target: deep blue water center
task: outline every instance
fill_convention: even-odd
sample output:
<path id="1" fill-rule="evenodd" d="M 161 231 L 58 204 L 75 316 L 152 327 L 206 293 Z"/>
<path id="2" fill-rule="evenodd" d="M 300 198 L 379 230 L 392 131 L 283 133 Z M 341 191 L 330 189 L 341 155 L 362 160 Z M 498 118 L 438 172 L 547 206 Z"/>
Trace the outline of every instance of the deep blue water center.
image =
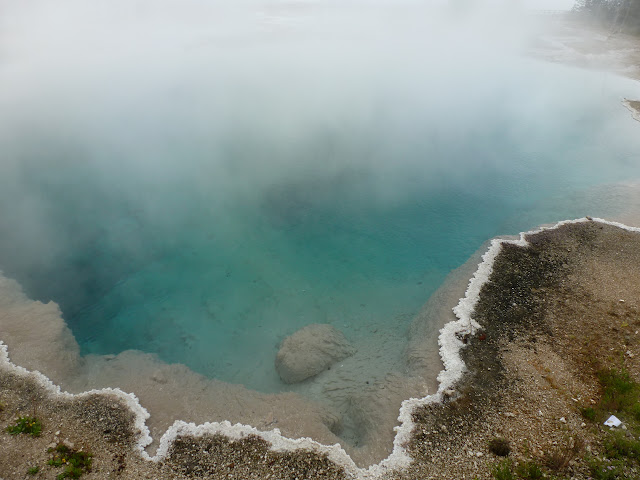
<path id="1" fill-rule="evenodd" d="M 606 216 L 625 208 L 615 184 L 640 178 L 640 127 L 620 104 L 621 98 L 640 93 L 637 83 L 606 75 L 523 60 L 508 74 L 474 88 L 439 91 L 422 77 L 361 92 L 349 103 L 302 113 L 305 108 L 281 108 L 258 95 L 233 116 L 218 121 L 231 127 L 208 132 L 201 117 L 189 117 L 183 96 L 170 128 L 149 135 L 151 127 L 134 115 L 121 143 L 99 136 L 82 141 L 44 129 L 1 139 L 13 161 L 0 180 L 0 264 L 6 275 L 16 278 L 32 298 L 57 301 L 84 354 L 116 354 L 129 348 L 155 353 L 165 361 L 183 363 L 205 375 L 268 392 L 286 390 L 275 373 L 274 360 L 280 340 L 309 323 L 331 323 L 357 345 L 374 336 L 382 342 L 405 338 L 412 318 L 448 275 L 491 237 L 530 229 L 540 224 L 587 215 Z M 372 359 L 380 375 L 403 369 L 400 350 L 396 357 Z M 161 107 L 153 114 L 171 116 Z"/>

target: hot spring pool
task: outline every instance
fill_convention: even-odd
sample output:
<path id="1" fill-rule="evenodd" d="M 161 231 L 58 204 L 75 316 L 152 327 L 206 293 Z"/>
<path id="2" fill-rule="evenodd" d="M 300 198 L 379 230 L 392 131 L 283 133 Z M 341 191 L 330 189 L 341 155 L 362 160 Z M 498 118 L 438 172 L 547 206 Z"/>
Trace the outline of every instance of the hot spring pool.
<path id="1" fill-rule="evenodd" d="M 640 127 L 620 104 L 623 97 L 639 97 L 638 83 L 608 75 L 533 61 L 502 51 L 499 58 L 474 51 L 456 60 L 415 46 L 411 40 L 401 44 L 401 52 L 380 51 L 381 58 L 360 58 L 362 44 L 328 59 L 320 54 L 340 52 L 338 45 L 309 41 L 308 50 L 289 42 L 227 46 L 218 43 L 166 54 L 174 64 L 152 58 L 143 66 L 130 55 L 88 59 L 93 71 L 80 66 L 72 54 L 60 62 L 77 75 L 68 76 L 45 61 L 16 62 L 2 74 L 16 85 L 14 93 L 0 92 L 0 269 L 20 283 L 32 299 L 57 302 L 84 355 L 109 355 L 132 349 L 157 354 L 163 362 L 183 364 L 206 376 L 267 393 L 294 391 L 331 405 L 348 417 L 349 389 L 382 381 L 390 375 L 414 375 L 405 356 L 411 321 L 445 278 L 493 235 L 511 234 L 557 220 L 587 215 L 608 216 L 624 210 L 626 198 L 620 183 L 640 179 Z M 274 359 L 282 339 L 312 323 L 331 324 L 343 333 L 359 353 L 327 386 L 323 373 L 299 385 L 285 385 L 276 374 Z M 20 82 L 35 72 L 51 74 L 40 82 Z M 437 371 L 417 373 L 432 383 Z M 477 67 L 482 76 L 467 75 Z"/>

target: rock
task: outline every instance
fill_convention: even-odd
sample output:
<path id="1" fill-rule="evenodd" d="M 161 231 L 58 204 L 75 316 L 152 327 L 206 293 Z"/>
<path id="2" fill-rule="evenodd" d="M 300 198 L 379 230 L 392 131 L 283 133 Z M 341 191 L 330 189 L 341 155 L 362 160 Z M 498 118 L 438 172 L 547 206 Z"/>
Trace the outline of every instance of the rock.
<path id="1" fill-rule="evenodd" d="M 355 351 L 344 335 L 332 326 L 327 324 L 311 324 L 299 330 L 284 340 L 281 345 L 275 360 L 275 367 L 282 381 L 289 384 L 300 382 L 325 370 L 333 364 L 352 355 Z"/>
<path id="2" fill-rule="evenodd" d="M 453 389 L 447 389 L 442 392 L 444 398 L 448 399 L 454 397 L 456 393 L 457 392 Z"/>

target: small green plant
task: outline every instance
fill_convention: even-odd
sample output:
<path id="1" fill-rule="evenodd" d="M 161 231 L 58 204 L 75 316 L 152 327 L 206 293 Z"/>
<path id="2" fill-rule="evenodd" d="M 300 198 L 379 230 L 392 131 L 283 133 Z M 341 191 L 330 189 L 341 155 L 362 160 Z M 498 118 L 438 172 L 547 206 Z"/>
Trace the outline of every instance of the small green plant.
<path id="1" fill-rule="evenodd" d="M 547 467 L 554 472 L 558 472 L 565 469 L 573 458 L 566 453 L 568 452 L 556 449 L 551 452 L 547 453 L 544 457 L 544 462 Z"/>
<path id="2" fill-rule="evenodd" d="M 20 417 L 16 420 L 16 424 L 7 427 L 6 430 L 9 434 L 13 435 L 17 435 L 23 433 L 36 437 L 40 435 L 42 429 L 42 425 L 38 419 L 34 417 L 24 416 L 26 417 Z"/>
<path id="3" fill-rule="evenodd" d="M 619 371 L 615 369 L 609 370 L 603 370 L 598 373 L 598 378 L 603 388 L 603 394 L 600 404 L 603 409 L 611 411 L 619 411 L 633 406 L 637 401 L 640 386 L 631 379 L 628 372 L 624 369 Z"/>
<path id="4" fill-rule="evenodd" d="M 604 446 L 606 455 L 611 458 L 620 459 L 627 458 L 640 459 L 640 441 L 633 438 L 627 438 L 623 432 L 615 432 L 606 439 Z"/>
<path id="5" fill-rule="evenodd" d="M 543 478 L 544 474 L 540 466 L 536 462 L 532 461 L 528 461 L 519 464 L 516 468 L 516 473 L 519 478 L 526 480 L 538 480 Z"/>
<path id="6" fill-rule="evenodd" d="M 82 474 L 91 470 L 92 454 L 87 452 L 73 450 L 63 444 L 59 444 L 55 449 L 50 448 L 48 453 L 53 453 L 52 458 L 49 459 L 48 464 L 55 467 L 64 467 L 63 472 L 56 476 L 57 480 L 61 480 L 67 478 L 80 478 Z"/>
<path id="7" fill-rule="evenodd" d="M 597 416 L 596 411 L 594 408 L 590 407 L 584 407 L 586 408 L 581 408 L 581 413 L 584 418 L 589 420 L 591 421 L 595 421 Z"/>
<path id="8" fill-rule="evenodd" d="M 509 441 L 503 438 L 493 438 L 489 443 L 489 448 L 490 452 L 498 456 L 504 457 L 508 456 L 511 450 L 510 446 Z"/>
<path id="9" fill-rule="evenodd" d="M 626 479 L 623 462 L 619 461 L 613 461 L 607 460 L 603 461 L 592 458 L 587 459 L 587 460 L 592 478 L 595 480 L 611 480 Z"/>
<path id="10" fill-rule="evenodd" d="M 544 457 L 544 463 L 551 471 L 559 472 L 567 468 L 570 462 L 576 458 L 583 451 L 585 444 L 584 439 L 577 437 L 574 439 L 568 439 L 565 444 L 557 447 L 552 451 L 547 453 Z"/>
<path id="11" fill-rule="evenodd" d="M 496 480 L 515 480 L 516 478 L 512 470 L 512 462 L 509 460 L 505 460 L 495 465 L 492 471 L 493 478 Z"/>
<path id="12" fill-rule="evenodd" d="M 40 467 L 39 466 L 36 466 L 32 467 L 27 470 L 27 474 L 31 475 L 35 475 L 39 473 L 40 469 Z"/>

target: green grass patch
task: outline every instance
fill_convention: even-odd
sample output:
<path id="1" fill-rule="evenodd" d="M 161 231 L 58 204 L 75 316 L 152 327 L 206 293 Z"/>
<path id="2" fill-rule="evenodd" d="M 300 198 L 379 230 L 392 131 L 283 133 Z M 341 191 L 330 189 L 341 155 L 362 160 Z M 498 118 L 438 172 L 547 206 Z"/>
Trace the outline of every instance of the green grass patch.
<path id="1" fill-rule="evenodd" d="M 638 397 L 640 392 L 640 386 L 630 378 L 629 373 L 624 369 L 621 370 L 612 369 L 600 371 L 597 376 L 603 389 L 603 394 L 600 403 L 600 408 L 604 410 L 619 412 L 627 409 L 631 409 L 638 401 Z"/>
<path id="2" fill-rule="evenodd" d="M 588 461 L 589 468 L 591 475 L 594 480 L 616 480 L 631 479 L 625 474 L 624 467 L 624 462 L 619 460 L 606 460 L 604 461 L 591 458 Z"/>
<path id="3" fill-rule="evenodd" d="M 544 473 L 541 467 L 536 462 L 532 461 L 529 461 L 518 464 L 516 468 L 516 473 L 519 478 L 525 480 L 538 480 L 544 478 Z"/>
<path id="4" fill-rule="evenodd" d="M 630 459 L 640 459 L 640 441 L 631 436 L 630 438 L 626 436 L 624 431 L 617 431 L 611 433 L 605 441 L 604 447 L 607 457 L 617 459 L 621 459 L 625 458 Z"/>
<path id="5" fill-rule="evenodd" d="M 601 370 L 596 374 L 601 386 L 602 395 L 598 404 L 593 408 L 584 408 L 580 410 L 584 418 L 600 423 L 614 413 L 623 422 L 624 428 L 608 429 L 599 424 L 603 442 L 603 459 L 586 458 L 593 480 L 638 479 L 637 470 L 640 465 L 640 400 L 640 384 L 634 381 L 624 368 L 618 369 Z"/>
<path id="6" fill-rule="evenodd" d="M 87 452 L 73 450 L 63 444 L 59 444 L 55 449 L 48 449 L 52 455 L 47 464 L 56 467 L 64 467 L 63 472 L 56 476 L 57 480 L 61 480 L 67 478 L 79 478 L 85 473 L 91 471 L 92 454 Z"/>
<path id="7" fill-rule="evenodd" d="M 512 470 L 513 464 L 510 460 L 505 460 L 493 466 L 492 475 L 495 480 L 517 480 Z"/>
<path id="8" fill-rule="evenodd" d="M 628 426 L 637 426 L 640 422 L 640 385 L 631 378 L 628 372 L 624 369 L 609 369 L 607 370 L 601 370 L 597 373 L 597 377 L 600 383 L 602 394 L 599 403 L 593 407 L 584 407 L 580 409 L 582 416 L 586 419 L 592 422 L 600 422 L 604 420 L 614 413 Z"/>
<path id="9" fill-rule="evenodd" d="M 36 466 L 32 467 L 27 470 L 27 474 L 31 475 L 35 475 L 39 473 L 40 469 L 40 467 L 39 466 Z"/>
<path id="10" fill-rule="evenodd" d="M 41 422 L 35 417 L 24 416 L 17 419 L 15 425 L 11 425 L 6 428 L 7 432 L 12 435 L 17 435 L 22 433 L 30 435 L 34 437 L 38 437 L 40 435 L 42 428 Z"/>
<path id="11" fill-rule="evenodd" d="M 585 408 L 581 408 L 581 413 L 584 418 L 591 421 L 596 421 L 597 417 L 597 413 L 595 409 L 591 407 L 587 407 Z"/>

